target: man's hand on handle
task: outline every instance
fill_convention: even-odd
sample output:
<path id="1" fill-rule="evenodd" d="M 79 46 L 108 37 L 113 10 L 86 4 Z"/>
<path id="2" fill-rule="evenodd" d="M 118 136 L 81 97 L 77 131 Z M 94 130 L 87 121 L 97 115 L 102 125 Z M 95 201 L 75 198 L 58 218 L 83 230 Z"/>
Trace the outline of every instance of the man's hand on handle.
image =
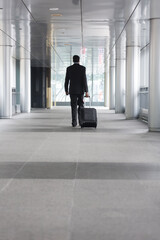
<path id="1" fill-rule="evenodd" d="M 90 97 L 88 92 L 86 92 L 84 97 Z"/>

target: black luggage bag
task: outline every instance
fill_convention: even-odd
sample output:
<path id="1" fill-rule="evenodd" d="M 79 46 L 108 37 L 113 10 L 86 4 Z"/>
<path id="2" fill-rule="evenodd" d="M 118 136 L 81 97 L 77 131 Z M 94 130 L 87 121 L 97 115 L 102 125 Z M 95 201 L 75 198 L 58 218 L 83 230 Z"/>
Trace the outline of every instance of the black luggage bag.
<path id="1" fill-rule="evenodd" d="M 81 108 L 80 111 L 80 124 L 81 128 L 86 127 L 92 127 L 96 128 L 97 126 L 97 112 L 95 108 Z"/>

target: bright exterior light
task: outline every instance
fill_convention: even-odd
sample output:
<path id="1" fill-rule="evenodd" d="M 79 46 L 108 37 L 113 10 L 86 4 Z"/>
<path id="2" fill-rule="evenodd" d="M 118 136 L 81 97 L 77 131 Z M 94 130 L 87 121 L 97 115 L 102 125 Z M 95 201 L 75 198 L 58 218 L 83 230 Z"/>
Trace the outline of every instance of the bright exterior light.
<path id="1" fill-rule="evenodd" d="M 48 10 L 54 11 L 58 11 L 60 9 L 58 8 L 51 8 Z"/>

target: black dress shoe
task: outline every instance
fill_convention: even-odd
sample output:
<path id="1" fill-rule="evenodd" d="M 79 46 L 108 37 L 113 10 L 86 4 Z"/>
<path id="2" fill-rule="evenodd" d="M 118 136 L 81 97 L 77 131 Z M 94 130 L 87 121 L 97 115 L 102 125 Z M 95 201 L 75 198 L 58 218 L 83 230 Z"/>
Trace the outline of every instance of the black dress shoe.
<path id="1" fill-rule="evenodd" d="M 76 127 L 78 125 L 76 123 L 72 123 L 72 127 Z"/>

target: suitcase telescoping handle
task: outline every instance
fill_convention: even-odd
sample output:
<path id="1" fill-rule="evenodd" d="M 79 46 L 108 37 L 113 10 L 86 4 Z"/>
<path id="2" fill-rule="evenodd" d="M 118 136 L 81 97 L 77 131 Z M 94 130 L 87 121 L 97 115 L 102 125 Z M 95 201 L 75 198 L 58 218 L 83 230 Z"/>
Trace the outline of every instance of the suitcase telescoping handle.
<path id="1" fill-rule="evenodd" d="M 87 99 L 88 97 L 89 101 L 89 108 L 91 108 L 91 100 L 90 96 L 86 97 L 85 95 L 84 98 L 85 105 L 86 107 L 86 103 L 85 99 Z"/>

